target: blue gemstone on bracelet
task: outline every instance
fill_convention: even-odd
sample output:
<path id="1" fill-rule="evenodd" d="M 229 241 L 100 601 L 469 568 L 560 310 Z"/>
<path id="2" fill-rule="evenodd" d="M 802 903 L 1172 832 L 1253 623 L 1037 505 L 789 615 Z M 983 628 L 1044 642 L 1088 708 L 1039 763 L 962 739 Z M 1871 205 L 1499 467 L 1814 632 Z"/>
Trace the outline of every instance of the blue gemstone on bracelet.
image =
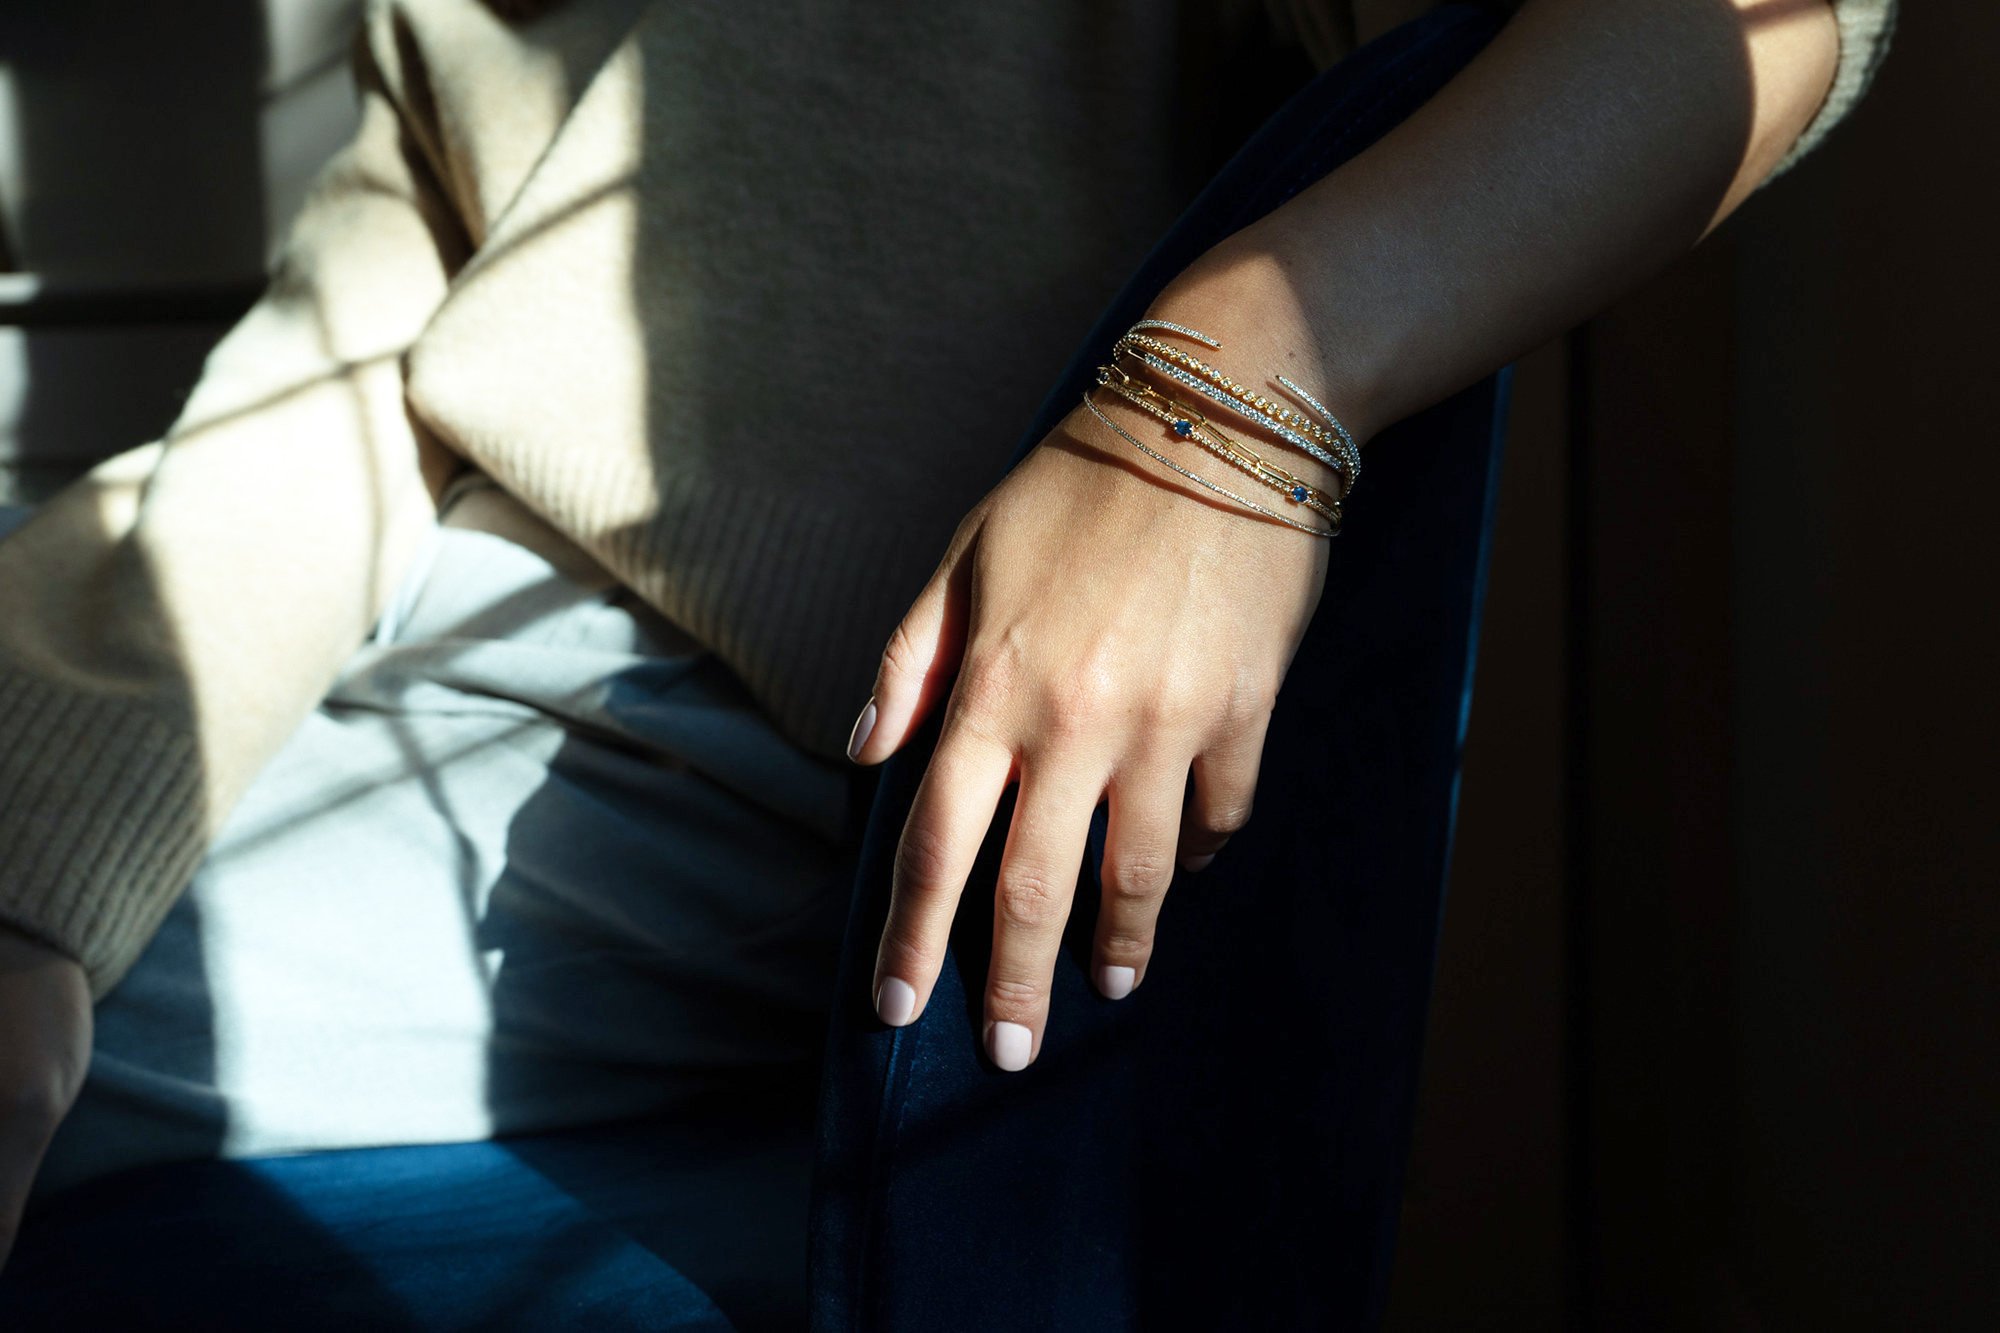
<path id="1" fill-rule="evenodd" d="M 1178 436 L 1187 437 L 1192 433 L 1192 425 L 1190 421 L 1182 419 L 1172 422 L 1172 429 Z"/>
<path id="2" fill-rule="evenodd" d="M 1304 502 L 1308 497 L 1308 489 L 1303 485 L 1296 485 L 1291 489 L 1290 494 L 1291 498 L 1297 502 Z"/>

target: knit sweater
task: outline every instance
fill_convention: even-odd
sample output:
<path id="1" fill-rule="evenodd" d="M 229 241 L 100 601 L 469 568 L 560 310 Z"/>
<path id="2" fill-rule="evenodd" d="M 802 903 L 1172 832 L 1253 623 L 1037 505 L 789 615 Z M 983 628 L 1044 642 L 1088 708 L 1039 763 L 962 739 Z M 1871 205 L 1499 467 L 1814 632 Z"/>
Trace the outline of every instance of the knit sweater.
<path id="1" fill-rule="evenodd" d="M 811 753 L 837 757 L 888 635 L 1096 313 L 1230 147 L 1229 65 L 1290 49 L 1308 74 L 1418 3 L 1400 0 L 1244 0 L 1231 4 L 1034 0 L 967 6 L 742 5 L 723 0 L 580 0 L 520 7 L 477 0 L 377 0 L 355 43 L 361 124 L 303 206 L 262 299 L 217 347 L 167 435 L 109 458 L 50 499 L 0 547 L 0 919 L 78 958 L 101 996 L 136 959 L 248 784 L 318 702 L 412 563 L 449 476 L 473 466 L 730 664 L 786 734 Z M 1785 164 L 1810 148 L 1859 96 L 1883 50 L 1892 0 L 1837 0 L 1842 46 L 1835 88 Z"/>

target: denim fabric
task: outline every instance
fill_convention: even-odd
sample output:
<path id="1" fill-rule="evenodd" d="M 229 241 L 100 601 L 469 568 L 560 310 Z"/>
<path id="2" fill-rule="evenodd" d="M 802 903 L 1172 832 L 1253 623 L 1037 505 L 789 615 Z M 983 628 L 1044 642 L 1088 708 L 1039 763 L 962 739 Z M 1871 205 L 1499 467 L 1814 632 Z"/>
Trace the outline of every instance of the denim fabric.
<path id="1" fill-rule="evenodd" d="M 485 1142 L 327 1152 L 241 1161 L 215 1160 L 145 1168 L 68 1191 L 34 1220 L 0 1290 L 0 1325 L 13 1333 L 179 1330 L 225 1333 L 367 1330 L 371 1333 L 435 1333 L 439 1330 L 603 1330 L 607 1333 L 727 1333 L 733 1326 L 706 1293 L 659 1253 L 645 1225 L 631 1226 L 601 1195 L 641 1183 L 655 1191 L 653 1207 L 684 1232 L 688 1196 L 704 1195 L 713 1210 L 730 1206 L 723 1190 L 657 1160 L 673 1132 L 651 1124 L 642 1130 L 542 1136 L 528 1144 Z"/>
<path id="2" fill-rule="evenodd" d="M 855 859 L 856 768 L 806 755 L 780 735 L 725 665 L 683 628 L 654 612 L 487 477 L 464 472 L 372 633 L 238 801 L 143 956 L 98 1008 L 89 1078 L 41 1167 L 38 1196 L 136 1165 L 185 1159 L 473 1141 L 665 1115 L 684 1099 L 775 1069 L 816 1071 Z M 795 1113 L 811 1111 L 810 1082 Z"/>
<path id="3" fill-rule="evenodd" d="M 902 822 L 937 736 L 934 721 L 875 780 L 829 1027 L 812 1156 L 811 1319 L 814 1330 L 1351 1329 L 1377 1324 L 1384 1299 L 1443 895 L 1506 398 L 1504 372 L 1381 434 L 1272 723 L 1253 820 L 1205 873 L 1175 882 L 1145 987 L 1115 1004 L 1098 997 L 1087 978 L 1104 826 L 1099 812 L 1040 1060 L 1018 1075 L 992 1070 L 978 1051 L 992 892 L 1006 809 L 973 876 L 934 999 L 920 1023 L 894 1031 L 875 1021 L 868 988 Z M 32 1222 L 0 1293 L 0 1323 L 10 1329 L 727 1329 L 717 1304 L 748 1312 L 731 1259 L 771 1247 L 739 1234 L 759 1208 L 722 1151 L 666 1122 L 527 1139 L 147 1168 L 60 1195 Z M 1500 23 L 1488 8 L 1454 4 L 1401 28 L 1309 82 L 1245 144 L 1160 242 L 1079 349 L 1007 466 L 1041 439 L 1074 404 L 1110 342 L 1187 262 L 1358 152 L 1417 107 L 1480 49 Z"/>
<path id="4" fill-rule="evenodd" d="M 964 896 L 946 966 L 922 1020 L 901 1030 L 878 1024 L 869 991 L 898 834 L 938 733 L 936 719 L 883 769 L 861 858 L 822 1089 L 813 1236 L 815 1330 L 1279 1329 L 1372 1327 L 1384 1300 L 1443 894 L 1505 402 L 1504 374 L 1477 384 L 1373 440 L 1366 479 L 1335 547 L 1323 600 L 1291 669 L 1270 729 L 1253 819 L 1206 872 L 1174 882 L 1145 986 L 1121 1002 L 1103 1000 L 1087 980 L 1105 816 L 1099 809 L 1039 1059 L 1025 1073 L 999 1073 L 979 1053 L 993 886 L 1008 817 L 1004 807 Z M 1017 460 L 1070 411 L 1111 342 L 1189 261 L 1364 148 L 1438 90 L 1498 29 L 1491 11 L 1455 5 L 1401 28 L 1311 81 L 1251 138 L 1197 198 L 1102 316 L 1021 440 Z"/>

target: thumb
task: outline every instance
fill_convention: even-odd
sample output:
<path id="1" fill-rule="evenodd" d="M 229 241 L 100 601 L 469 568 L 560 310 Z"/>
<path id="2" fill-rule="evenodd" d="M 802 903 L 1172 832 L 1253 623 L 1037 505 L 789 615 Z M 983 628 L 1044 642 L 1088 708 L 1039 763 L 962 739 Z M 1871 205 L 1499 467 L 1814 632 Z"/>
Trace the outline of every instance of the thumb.
<path id="1" fill-rule="evenodd" d="M 970 578 L 977 532 L 963 531 L 953 541 L 933 575 L 891 635 L 878 669 L 874 690 L 856 720 L 848 742 L 849 759 L 872 766 L 895 753 L 945 696 L 962 657 L 969 618 L 971 597 Z"/>

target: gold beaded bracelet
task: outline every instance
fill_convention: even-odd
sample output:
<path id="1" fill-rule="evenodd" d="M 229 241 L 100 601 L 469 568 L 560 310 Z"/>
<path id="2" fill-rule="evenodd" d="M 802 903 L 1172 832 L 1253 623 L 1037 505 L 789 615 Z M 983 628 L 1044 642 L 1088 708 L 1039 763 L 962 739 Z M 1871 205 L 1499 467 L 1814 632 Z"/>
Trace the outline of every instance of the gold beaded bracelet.
<path id="1" fill-rule="evenodd" d="M 1281 523 L 1320 538 L 1329 538 L 1338 534 L 1338 529 L 1326 529 L 1296 520 L 1264 507 L 1182 466 L 1171 458 L 1147 445 L 1106 415 L 1091 398 L 1087 388 L 1081 402 L 1099 421 L 1136 448 L 1187 479 L 1211 491 L 1230 499 L 1247 508 Z"/>
<path id="2" fill-rule="evenodd" d="M 1266 429 L 1344 474 L 1343 499 L 1351 490 L 1360 473 L 1360 449 L 1343 423 L 1311 394 L 1282 374 L 1275 379 L 1303 403 L 1321 420 L 1245 388 L 1223 372 L 1178 347 L 1139 331 L 1152 327 L 1182 334 L 1218 349 L 1222 344 L 1197 330 L 1162 320 L 1142 319 L 1114 344 L 1112 357 L 1129 356 L 1156 373 L 1183 385 Z"/>
<path id="3" fill-rule="evenodd" d="M 1098 367 L 1098 383 L 1115 391 L 1166 424 L 1175 436 L 1194 440 L 1298 504 L 1322 514 L 1337 532 L 1342 519 L 1338 497 L 1332 496 L 1277 465 L 1268 462 L 1253 449 L 1225 435 L 1201 413 L 1116 366 L 1108 365 Z"/>

